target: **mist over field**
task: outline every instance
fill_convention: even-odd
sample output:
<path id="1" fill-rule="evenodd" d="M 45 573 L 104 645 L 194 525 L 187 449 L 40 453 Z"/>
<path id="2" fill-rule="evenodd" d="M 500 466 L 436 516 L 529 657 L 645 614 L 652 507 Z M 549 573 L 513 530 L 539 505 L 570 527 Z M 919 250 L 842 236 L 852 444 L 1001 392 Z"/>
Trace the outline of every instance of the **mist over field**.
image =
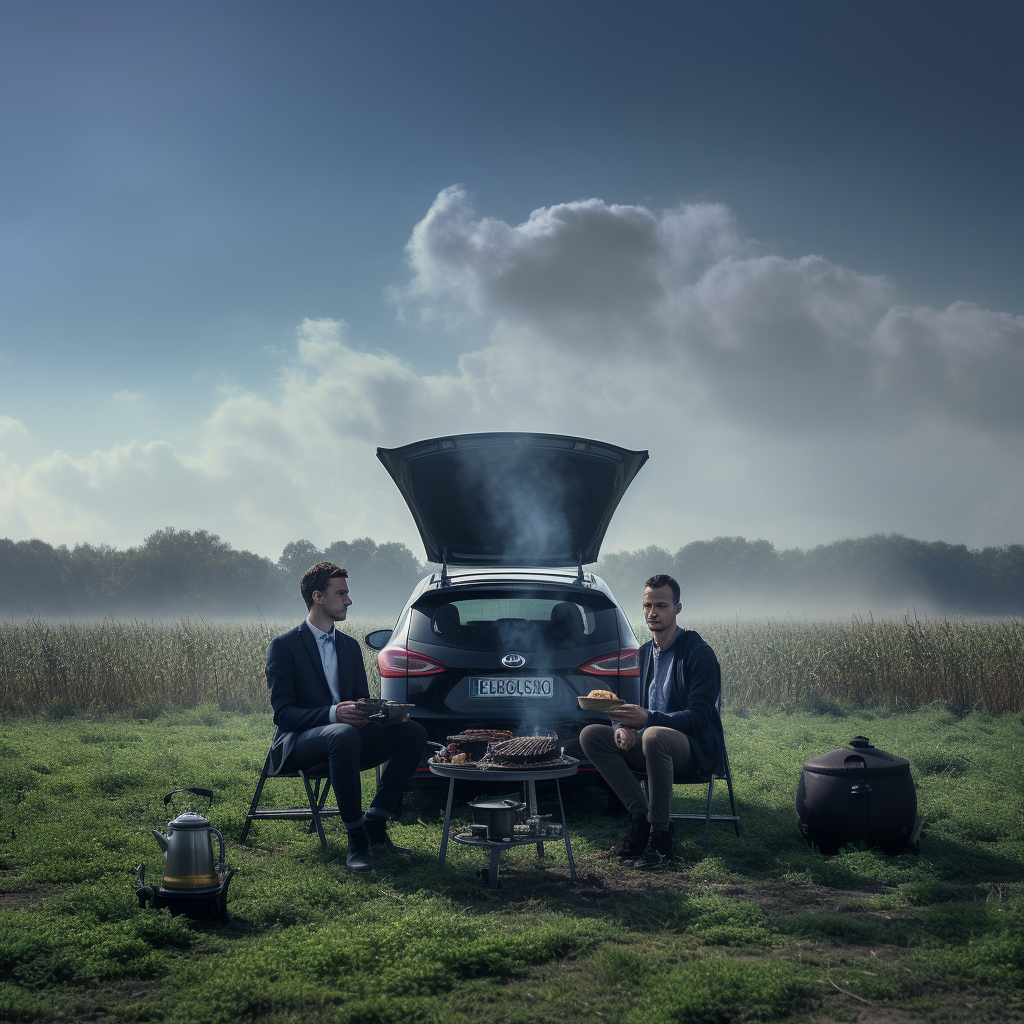
<path id="1" fill-rule="evenodd" d="M 276 561 L 234 548 L 214 534 L 166 529 L 152 534 L 143 545 L 122 550 L 84 545 L 56 548 L 41 541 L 17 542 L 0 538 L 0 614 L 9 619 L 96 619 L 100 618 L 225 621 L 296 621 L 306 614 L 297 587 L 303 571 L 320 560 L 331 561 L 348 569 L 353 602 L 351 619 L 394 620 L 422 576 L 441 567 L 420 561 L 406 545 L 364 538 L 335 542 L 321 549 L 307 539 L 289 543 Z M 612 551 L 586 568 L 605 579 L 631 619 L 638 622 L 644 581 L 656 573 L 667 572 L 680 582 L 684 623 L 716 618 L 779 618 L 848 620 L 851 616 L 970 617 L 1024 615 L 1024 545 L 1010 545 L 971 551 L 964 546 L 922 542 L 895 535 L 880 535 L 811 548 L 778 550 L 769 541 L 729 537 L 693 542 L 673 552 L 655 545 L 632 551 Z"/>

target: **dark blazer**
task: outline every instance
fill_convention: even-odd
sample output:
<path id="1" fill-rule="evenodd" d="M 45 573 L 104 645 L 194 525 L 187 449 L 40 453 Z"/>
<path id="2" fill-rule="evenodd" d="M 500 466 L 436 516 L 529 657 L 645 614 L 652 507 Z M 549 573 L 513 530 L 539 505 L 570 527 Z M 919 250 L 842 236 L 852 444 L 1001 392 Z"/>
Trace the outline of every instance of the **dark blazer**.
<path id="1" fill-rule="evenodd" d="M 719 711 L 721 688 L 720 666 L 712 649 L 695 631 L 679 628 L 672 643 L 675 659 L 672 683 L 668 689 L 665 711 L 649 711 L 647 725 L 669 727 L 682 731 L 688 736 L 699 774 L 708 777 L 715 771 L 724 771 L 724 737 Z M 648 704 L 652 669 L 653 639 L 640 647 L 639 656 L 641 703 L 646 708 Z"/>
<path id="2" fill-rule="evenodd" d="M 329 713 L 335 702 L 327 682 L 316 640 L 305 619 L 299 626 L 275 638 L 268 647 L 266 673 L 276 729 L 270 753 L 272 772 L 284 770 L 298 734 L 309 729 L 330 724 Z M 339 683 L 342 702 L 370 696 L 359 642 L 335 629 L 334 633 L 338 664 Z"/>

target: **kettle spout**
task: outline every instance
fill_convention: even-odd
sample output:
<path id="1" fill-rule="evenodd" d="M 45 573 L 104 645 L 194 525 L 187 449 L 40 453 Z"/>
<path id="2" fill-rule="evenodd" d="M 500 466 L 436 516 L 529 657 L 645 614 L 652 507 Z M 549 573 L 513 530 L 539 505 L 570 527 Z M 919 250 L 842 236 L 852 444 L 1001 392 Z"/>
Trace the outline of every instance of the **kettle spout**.
<path id="1" fill-rule="evenodd" d="M 152 833 L 160 846 L 161 849 L 165 854 L 168 850 L 169 836 L 158 830 L 154 829 L 153 828 Z"/>

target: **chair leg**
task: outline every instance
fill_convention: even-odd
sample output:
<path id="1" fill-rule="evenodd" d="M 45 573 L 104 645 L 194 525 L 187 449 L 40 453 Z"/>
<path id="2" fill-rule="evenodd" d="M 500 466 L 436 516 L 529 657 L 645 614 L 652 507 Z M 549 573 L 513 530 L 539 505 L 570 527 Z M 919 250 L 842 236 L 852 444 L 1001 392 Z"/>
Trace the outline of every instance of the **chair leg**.
<path id="1" fill-rule="evenodd" d="M 319 791 L 319 779 L 318 782 L 318 809 L 322 812 L 331 788 L 331 783 L 329 778 L 323 780 L 323 787 L 322 791 Z"/>
<path id="2" fill-rule="evenodd" d="M 301 776 L 305 789 L 313 823 L 320 841 L 321 847 L 325 853 L 327 849 L 327 843 L 320 815 L 320 806 L 318 802 L 318 797 L 314 795 L 308 777 L 305 773 L 300 771 Z"/>
<path id="3" fill-rule="evenodd" d="M 314 786 L 312 800 L 318 803 L 319 794 L 321 786 L 321 780 L 317 779 Z M 312 814 L 307 829 L 307 834 L 313 834 L 315 830 L 315 824 Z M 312 808 L 312 801 L 310 805 Z"/>
<path id="4" fill-rule="evenodd" d="M 731 776 L 731 772 L 727 750 L 725 751 L 725 775 L 727 784 L 732 816 L 738 819 Z M 740 822 L 737 820 L 733 822 L 736 835 L 740 836 Z"/>
<path id="5" fill-rule="evenodd" d="M 715 779 L 713 775 L 709 782 L 707 796 L 705 818 L 704 843 L 705 852 L 709 850 L 710 846 L 711 815 L 712 807 L 712 802 Z"/>
<path id="6" fill-rule="evenodd" d="M 270 758 L 268 753 L 256 788 L 255 793 L 240 836 L 239 843 L 244 844 L 250 829 L 254 815 L 257 811 L 263 788 L 267 778 Z"/>

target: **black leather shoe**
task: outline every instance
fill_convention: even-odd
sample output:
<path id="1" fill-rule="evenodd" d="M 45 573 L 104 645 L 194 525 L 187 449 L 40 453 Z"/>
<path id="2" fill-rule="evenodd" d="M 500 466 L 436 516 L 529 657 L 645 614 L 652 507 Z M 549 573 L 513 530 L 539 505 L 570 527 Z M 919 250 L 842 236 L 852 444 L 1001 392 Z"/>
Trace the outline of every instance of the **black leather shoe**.
<path id="1" fill-rule="evenodd" d="M 392 853 L 411 856 L 414 851 L 395 845 L 387 833 L 387 819 L 383 819 L 373 816 L 364 817 L 364 827 L 370 843 L 374 846 L 382 847 Z"/>
<path id="2" fill-rule="evenodd" d="M 346 860 L 346 865 L 349 870 L 358 873 L 368 873 L 373 871 L 373 857 L 369 839 L 364 828 L 348 831 L 348 848 Z"/>
<path id="3" fill-rule="evenodd" d="M 625 836 L 621 842 L 604 853 L 597 855 L 602 859 L 608 859 L 631 860 L 642 856 L 647 848 L 650 831 L 650 825 L 645 816 L 640 814 L 630 814 Z"/>
<path id="4" fill-rule="evenodd" d="M 637 866 L 643 868 L 654 868 L 671 863 L 674 859 L 674 853 L 672 839 L 670 832 L 662 830 L 653 830 L 647 848 L 642 858 L 637 862 Z"/>

